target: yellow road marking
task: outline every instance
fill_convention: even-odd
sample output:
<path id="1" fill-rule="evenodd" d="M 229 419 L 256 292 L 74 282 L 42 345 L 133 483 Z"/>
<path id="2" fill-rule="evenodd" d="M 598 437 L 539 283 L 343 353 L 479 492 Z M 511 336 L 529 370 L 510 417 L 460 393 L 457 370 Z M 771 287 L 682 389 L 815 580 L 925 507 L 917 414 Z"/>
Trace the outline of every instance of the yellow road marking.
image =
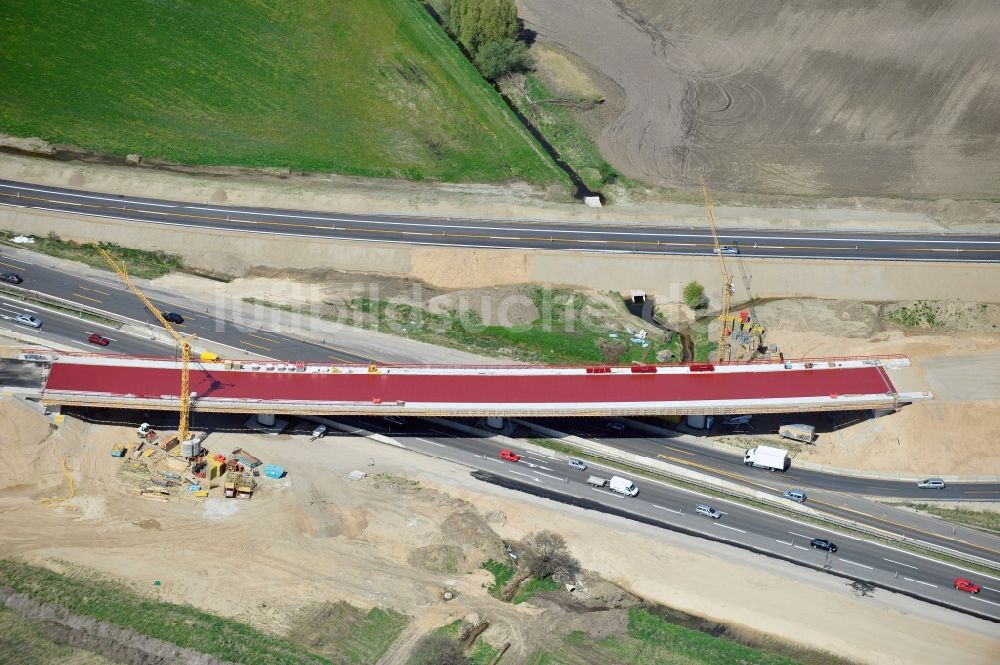
<path id="1" fill-rule="evenodd" d="M 683 465 L 698 468 L 716 474 L 740 481 L 740 482 L 758 486 L 774 492 L 779 492 L 779 489 L 760 483 L 750 480 L 743 476 L 692 462 L 688 460 L 668 456 L 659 454 L 658 457 Z"/>
<path id="2" fill-rule="evenodd" d="M 26 268 L 23 266 L 21 266 L 1 261 L 0 260 L 0 265 L 4 265 L 15 268 L 20 270 L 24 270 Z"/>
<path id="3" fill-rule="evenodd" d="M 248 335 L 259 339 L 277 344 L 281 344 L 280 340 L 270 338 L 252 333 L 248 333 Z"/>
<path id="4" fill-rule="evenodd" d="M 82 290 L 86 290 L 92 292 L 98 293 L 104 295 L 111 295 L 110 293 L 89 287 L 83 286 L 78 287 Z"/>
<path id="5" fill-rule="evenodd" d="M 72 296 L 73 295 L 78 297 L 84 299 L 97 303 L 101 304 L 102 302 L 103 301 L 83 295 L 78 293 L 73 292 Z"/>
<path id="6" fill-rule="evenodd" d="M 1000 553 L 993 549 L 943 534 L 924 530 L 902 523 L 887 518 L 881 517 L 846 507 L 816 499 L 810 499 L 811 504 L 820 504 L 828 506 L 832 508 L 857 514 L 873 520 L 911 531 L 961 544 L 995 554 Z"/>
<path id="7" fill-rule="evenodd" d="M 254 344 L 245 340 L 240 340 L 241 343 L 247 346 L 253 347 L 259 349 L 267 351 L 268 351 L 272 350 L 268 347 L 266 347 Z"/>
<path id="8" fill-rule="evenodd" d="M 673 446 L 664 445 L 665 448 L 676 451 L 677 452 L 688 455 L 694 455 L 697 454 L 693 452 L 672 447 Z"/>

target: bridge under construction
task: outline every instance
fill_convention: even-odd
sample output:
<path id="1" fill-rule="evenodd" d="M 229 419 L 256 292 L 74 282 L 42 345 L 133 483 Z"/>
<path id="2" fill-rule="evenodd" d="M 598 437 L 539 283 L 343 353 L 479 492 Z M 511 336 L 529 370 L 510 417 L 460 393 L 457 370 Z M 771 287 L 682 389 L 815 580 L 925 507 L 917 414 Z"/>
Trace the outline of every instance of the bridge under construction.
<path id="1" fill-rule="evenodd" d="M 607 416 L 697 414 L 738 414 L 899 408 L 901 404 L 931 397 L 926 393 L 898 393 L 889 375 L 894 369 L 910 364 L 904 356 L 803 359 L 795 361 L 711 364 L 554 367 L 530 366 L 336 365 L 327 363 L 230 361 L 192 362 L 190 370 L 191 410 L 200 412 L 315 415 L 490 416 Z M 176 411 L 179 407 L 181 362 L 173 359 L 71 354 L 53 356 L 40 397 L 46 405 Z"/>

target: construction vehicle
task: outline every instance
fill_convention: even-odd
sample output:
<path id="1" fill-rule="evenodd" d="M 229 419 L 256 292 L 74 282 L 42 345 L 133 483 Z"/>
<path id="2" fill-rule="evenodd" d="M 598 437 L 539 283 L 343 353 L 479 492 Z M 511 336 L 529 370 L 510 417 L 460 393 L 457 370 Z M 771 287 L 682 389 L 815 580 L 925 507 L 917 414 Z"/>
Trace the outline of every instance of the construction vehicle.
<path id="1" fill-rule="evenodd" d="M 182 443 L 188 440 L 189 436 L 190 401 L 190 381 L 189 366 L 191 359 L 191 343 L 196 335 L 186 337 L 177 332 L 156 306 L 152 303 L 132 281 L 127 272 L 126 264 L 117 260 L 106 250 L 98 246 L 98 250 L 104 258 L 118 275 L 125 285 L 146 307 L 166 330 L 180 347 L 182 363 L 179 397 L 179 415 L 178 438 Z"/>
<path id="2" fill-rule="evenodd" d="M 118 445 L 113 448 L 111 453 L 111 457 L 122 458 L 125 456 L 127 449 L 126 445 Z"/>
<path id="3" fill-rule="evenodd" d="M 719 316 L 720 326 L 717 354 L 717 362 L 721 363 L 728 359 L 728 339 L 733 330 L 729 328 L 730 320 L 731 299 L 735 292 L 734 279 L 729 273 L 726 267 L 724 258 L 725 254 L 737 254 L 739 250 L 727 247 L 728 251 L 724 251 L 719 241 L 714 219 L 714 209 L 703 176 L 700 180 L 706 207 L 708 221 L 713 239 L 713 252 L 718 256 L 723 285 L 722 296 L 722 308 Z"/>

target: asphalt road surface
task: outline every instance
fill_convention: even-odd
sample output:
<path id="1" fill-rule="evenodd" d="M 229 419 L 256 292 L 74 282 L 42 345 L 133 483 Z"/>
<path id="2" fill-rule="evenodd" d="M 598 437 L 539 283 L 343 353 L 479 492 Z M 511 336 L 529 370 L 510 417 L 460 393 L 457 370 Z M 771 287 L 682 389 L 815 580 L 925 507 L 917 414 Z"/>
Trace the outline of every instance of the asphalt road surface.
<path id="1" fill-rule="evenodd" d="M 456 436 L 431 424 L 408 421 L 402 428 L 376 419 L 337 420 L 387 434 L 409 449 L 480 469 L 479 479 L 587 509 L 612 513 L 689 535 L 719 541 L 853 579 L 866 581 L 930 602 L 1000 622 L 1000 579 L 961 567 L 939 562 L 888 546 L 740 504 L 641 477 L 634 477 L 595 463 L 584 471 L 567 468 L 565 457 L 555 453 L 540 455 L 515 448 L 522 457 L 516 464 L 499 459 L 500 446 L 487 439 Z M 627 477 L 638 485 L 639 495 L 627 498 L 603 488 L 590 487 L 586 481 L 591 474 L 608 478 L 613 474 Z M 971 579 L 983 587 L 977 596 L 952 588 L 956 577 Z M 813 538 L 830 539 L 840 548 L 834 554 L 810 546 Z M 704 502 L 723 513 L 718 520 L 697 515 L 695 507 Z M 420 435 L 409 431 L 415 428 L 421 430 Z"/>
<path id="2" fill-rule="evenodd" d="M 29 290 L 70 301 L 129 319 L 149 331 L 146 343 L 141 343 L 131 336 L 125 335 L 103 348 L 103 352 L 142 355 L 175 355 L 174 345 L 149 342 L 154 330 L 166 334 L 157 320 L 136 297 L 117 281 L 117 277 L 110 272 L 108 281 L 97 281 L 0 253 L 0 272 L 17 272 L 24 280 L 21 285 L 4 284 L 10 294 L 21 290 Z M 150 298 L 161 311 L 179 313 L 185 320 L 173 327 L 185 334 L 197 334 L 198 338 L 225 345 L 250 354 L 283 360 L 304 360 L 321 361 L 332 359 L 340 362 L 369 363 L 372 359 L 340 349 L 311 342 L 292 336 L 259 329 L 231 321 L 215 318 L 181 305 L 182 297 L 175 302 Z M 21 304 L 21 311 L 37 310 L 39 319 L 54 318 L 52 314 L 45 313 L 42 305 Z M 70 339 L 86 341 L 82 330 L 95 324 L 72 329 Z M 5 295 L 6 301 L 14 302 L 13 296 Z M 222 354 L 226 357 L 241 357 L 237 354 Z M 45 324 L 42 331 L 54 330 Z M 105 336 L 114 337 L 111 333 L 102 332 Z M 7 323 L 0 319 L 0 327 Z"/>
<path id="3" fill-rule="evenodd" d="M 275 209 L 196 205 L 180 202 L 103 194 L 0 180 L 0 204 L 162 225 L 252 233 L 361 241 L 486 248 L 550 249 L 602 252 L 689 255 L 712 255 L 713 241 L 707 229 L 660 227 L 623 227 L 494 221 L 472 219 L 340 214 Z M 733 247 L 744 257 L 959 262 L 1000 262 L 1000 236 L 819 232 L 756 230 L 724 230 L 720 235 L 720 243 Z"/>

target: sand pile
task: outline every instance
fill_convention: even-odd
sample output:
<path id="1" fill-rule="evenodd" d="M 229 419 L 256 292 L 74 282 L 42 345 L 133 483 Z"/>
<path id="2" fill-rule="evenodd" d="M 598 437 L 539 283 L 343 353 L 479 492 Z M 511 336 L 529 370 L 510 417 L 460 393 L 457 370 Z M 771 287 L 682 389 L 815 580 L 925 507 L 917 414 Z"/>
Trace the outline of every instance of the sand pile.
<path id="1" fill-rule="evenodd" d="M 39 475 L 45 476 L 59 472 L 62 457 L 50 436 L 50 421 L 46 416 L 22 400 L 12 397 L 0 398 L 0 489 L 6 493 L 15 491 L 19 488 L 35 487 Z"/>

